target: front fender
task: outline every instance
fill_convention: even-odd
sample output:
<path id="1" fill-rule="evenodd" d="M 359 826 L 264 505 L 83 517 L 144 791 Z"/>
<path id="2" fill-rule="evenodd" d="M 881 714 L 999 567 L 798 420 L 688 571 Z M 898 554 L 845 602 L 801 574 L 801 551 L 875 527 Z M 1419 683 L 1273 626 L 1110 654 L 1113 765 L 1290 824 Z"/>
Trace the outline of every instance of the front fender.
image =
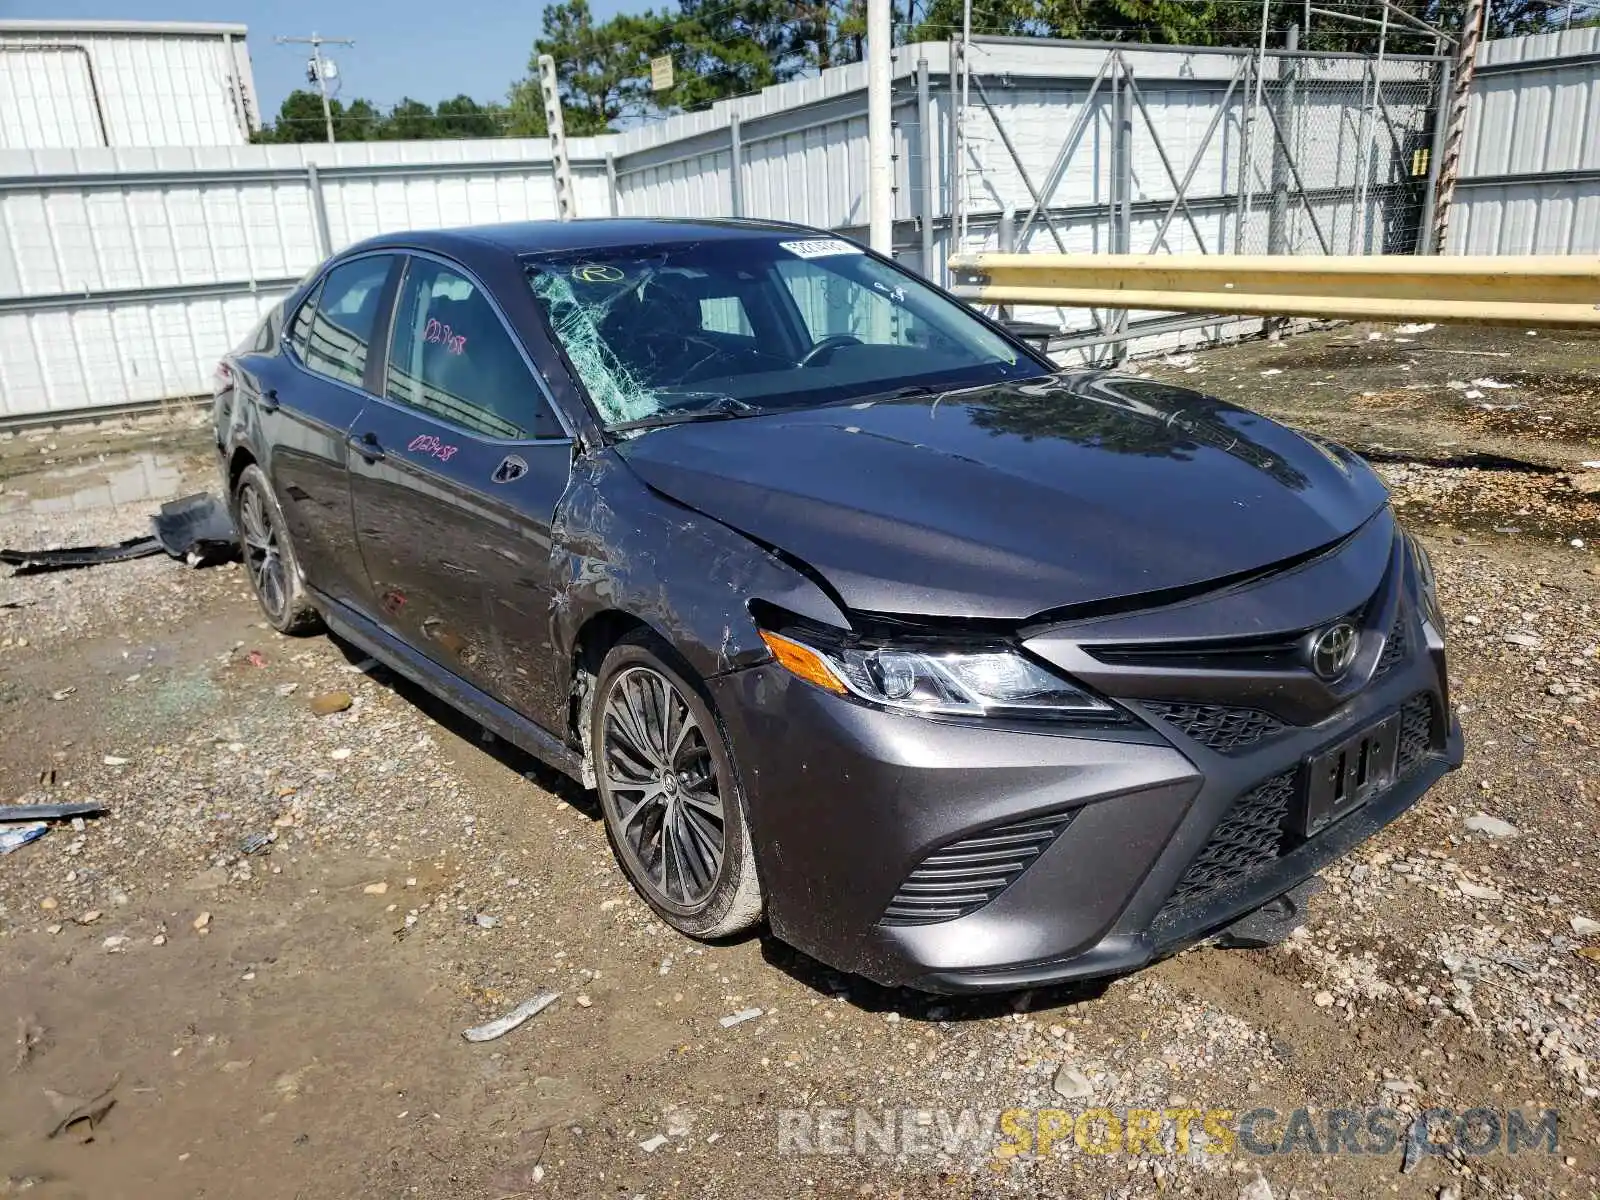
<path id="1" fill-rule="evenodd" d="M 848 620 L 822 588 L 798 569 L 736 531 L 647 487 L 610 448 L 580 458 L 554 518 L 552 533 L 553 643 L 572 656 L 582 627 L 596 615 L 615 610 L 642 621 L 673 647 L 703 679 L 751 665 L 771 657 L 748 607 L 752 600 L 762 600 L 826 624 L 848 629 Z"/>

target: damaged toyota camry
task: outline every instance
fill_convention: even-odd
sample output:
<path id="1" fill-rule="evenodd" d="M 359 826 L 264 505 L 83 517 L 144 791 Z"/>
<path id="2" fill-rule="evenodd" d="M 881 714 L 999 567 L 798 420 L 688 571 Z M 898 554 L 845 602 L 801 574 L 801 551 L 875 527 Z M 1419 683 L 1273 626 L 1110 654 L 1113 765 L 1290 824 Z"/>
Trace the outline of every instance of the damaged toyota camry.
<path id="1" fill-rule="evenodd" d="M 995 324 L 889 261 L 828 233 L 773 222 L 620 220 L 512 225 L 386 236 L 354 246 L 323 265 L 218 368 L 215 440 L 250 579 L 269 622 L 284 634 L 325 627 L 595 790 L 620 867 L 660 918 L 693 938 L 726 938 L 766 921 L 774 935 L 829 964 L 886 983 L 947 992 L 998 990 L 1127 971 L 1185 946 L 1293 911 L 1310 875 L 1399 815 L 1462 758 L 1450 707 L 1441 616 L 1426 552 L 1398 526 L 1379 479 L 1352 453 L 1191 389 L 1098 371 L 1060 369 Z"/>

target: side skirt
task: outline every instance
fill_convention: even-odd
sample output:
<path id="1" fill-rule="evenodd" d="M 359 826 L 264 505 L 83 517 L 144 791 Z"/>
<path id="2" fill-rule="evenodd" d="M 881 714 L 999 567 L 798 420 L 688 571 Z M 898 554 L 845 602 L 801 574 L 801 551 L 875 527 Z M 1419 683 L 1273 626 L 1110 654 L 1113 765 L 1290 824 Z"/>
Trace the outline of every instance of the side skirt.
<path id="1" fill-rule="evenodd" d="M 483 725 L 487 729 L 578 781 L 582 779 L 583 757 L 542 728 L 493 697 L 418 652 L 348 606 L 309 588 L 329 629 L 369 653 L 375 659 Z"/>

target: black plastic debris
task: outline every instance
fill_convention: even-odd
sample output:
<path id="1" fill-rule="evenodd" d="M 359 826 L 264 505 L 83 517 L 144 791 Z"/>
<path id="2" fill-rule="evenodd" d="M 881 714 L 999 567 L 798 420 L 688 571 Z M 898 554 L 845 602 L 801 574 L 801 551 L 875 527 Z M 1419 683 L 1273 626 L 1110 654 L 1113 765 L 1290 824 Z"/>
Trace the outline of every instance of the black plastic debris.
<path id="1" fill-rule="evenodd" d="M 195 568 L 231 561 L 238 554 L 234 525 L 225 505 L 210 493 L 199 493 L 163 504 L 157 514 L 151 517 L 152 535 L 129 539 L 113 545 L 76 547 L 31 551 L 0 548 L 0 562 L 15 566 L 19 575 L 121 562 L 165 552 Z"/>
<path id="2" fill-rule="evenodd" d="M 1323 890 L 1325 883 L 1314 875 L 1282 895 L 1240 918 L 1220 932 L 1215 939 L 1215 944 L 1221 949 L 1260 949 L 1280 944 L 1288 939 L 1296 928 L 1307 923 L 1309 899 Z"/>
<path id="3" fill-rule="evenodd" d="M 237 555 L 236 535 L 232 519 L 225 506 L 210 493 L 198 493 L 162 505 L 160 511 L 152 519 L 152 527 L 162 549 L 193 567 L 209 566 L 229 560 Z"/>
<path id="4" fill-rule="evenodd" d="M 0 562 L 14 566 L 17 574 L 30 574 L 126 561 L 161 553 L 161 543 L 153 536 L 129 539 L 113 545 L 59 548 L 50 550 L 29 551 L 10 549 L 0 549 Z"/>
<path id="5" fill-rule="evenodd" d="M 107 811 L 105 805 L 95 802 L 75 802 L 71 803 L 0 805 L 0 822 L 29 822 L 39 820 L 55 820 L 99 815 Z"/>

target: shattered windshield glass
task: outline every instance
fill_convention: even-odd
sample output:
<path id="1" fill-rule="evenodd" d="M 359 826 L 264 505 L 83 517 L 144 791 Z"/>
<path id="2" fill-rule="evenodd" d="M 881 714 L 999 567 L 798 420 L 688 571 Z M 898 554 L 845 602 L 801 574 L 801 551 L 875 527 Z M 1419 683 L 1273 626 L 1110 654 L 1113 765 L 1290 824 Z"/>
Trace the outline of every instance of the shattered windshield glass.
<path id="1" fill-rule="evenodd" d="M 843 238 L 766 236 L 547 255 L 526 260 L 530 288 L 604 424 L 615 427 L 667 423 L 675 416 L 733 416 L 843 401 L 905 390 L 932 391 L 1039 376 L 1045 368 L 978 321 L 966 308 L 933 290 L 916 277 L 872 258 Z"/>

